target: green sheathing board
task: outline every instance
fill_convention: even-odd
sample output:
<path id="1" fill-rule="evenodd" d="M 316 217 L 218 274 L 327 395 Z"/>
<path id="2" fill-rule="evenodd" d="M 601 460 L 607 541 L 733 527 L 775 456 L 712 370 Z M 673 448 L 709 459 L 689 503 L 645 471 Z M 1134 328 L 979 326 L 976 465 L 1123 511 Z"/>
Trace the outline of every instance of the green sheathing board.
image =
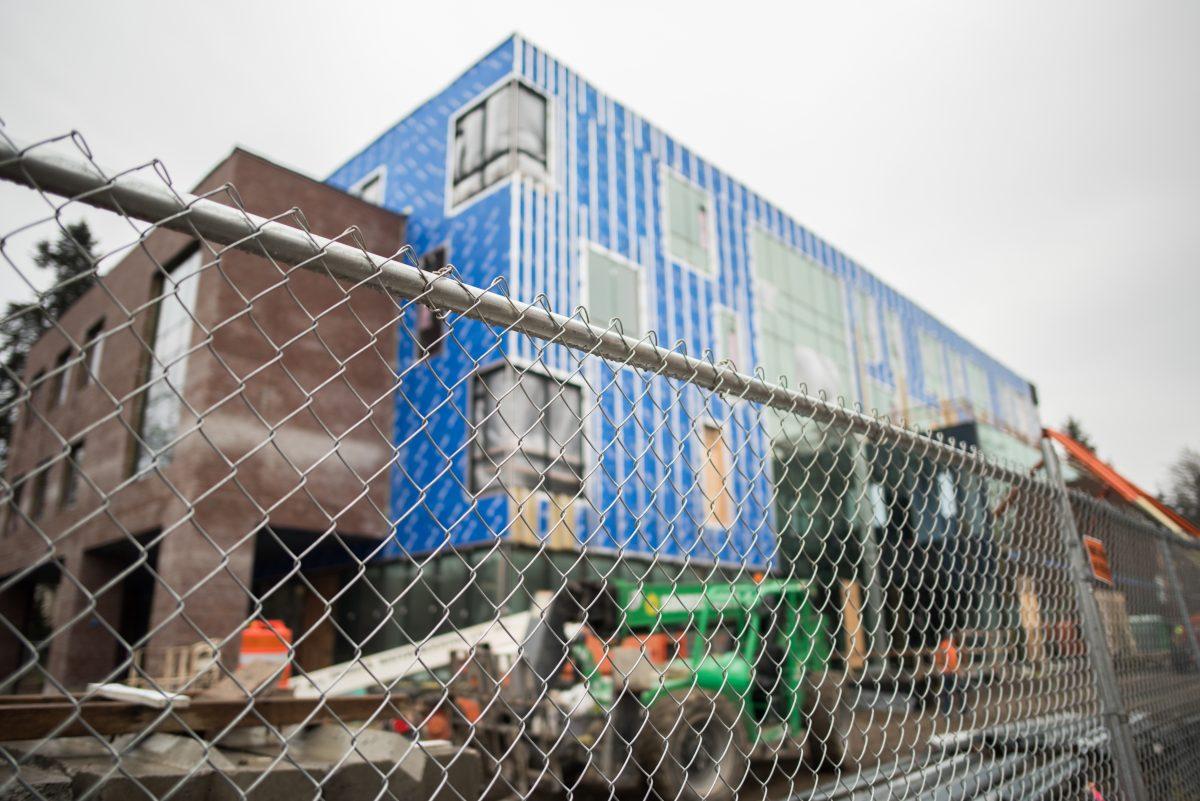
<path id="1" fill-rule="evenodd" d="M 705 272 L 711 272 L 709 244 L 711 221 L 710 199 L 708 193 L 672 173 L 668 173 L 666 181 L 667 187 L 667 202 L 669 219 L 668 244 L 670 255 L 683 262 Z"/>
<path id="2" fill-rule="evenodd" d="M 637 336 L 643 332 L 644 322 L 641 318 L 639 271 L 631 265 L 611 257 L 596 249 L 590 249 L 588 253 L 587 296 L 586 305 L 590 320 L 595 324 L 607 327 L 613 319 L 619 319 L 626 334 Z"/>
<path id="3" fill-rule="evenodd" d="M 805 383 L 810 392 L 824 391 L 833 397 L 853 395 L 851 360 L 846 334 L 846 312 L 842 281 L 829 271 L 761 229 L 755 229 L 752 236 L 752 252 L 761 335 L 762 364 L 769 381 L 786 375 L 793 384 Z"/>

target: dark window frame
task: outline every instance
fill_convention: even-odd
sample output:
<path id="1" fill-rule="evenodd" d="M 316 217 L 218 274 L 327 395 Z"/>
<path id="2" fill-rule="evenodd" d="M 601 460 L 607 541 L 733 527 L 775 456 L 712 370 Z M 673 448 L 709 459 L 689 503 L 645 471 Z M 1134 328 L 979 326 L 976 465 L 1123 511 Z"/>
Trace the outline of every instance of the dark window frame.
<path id="1" fill-rule="evenodd" d="M 367 173 L 357 182 L 349 187 L 347 193 L 356 198 L 372 205 L 382 206 L 386 199 L 387 179 L 387 170 L 385 165 L 380 165 Z M 368 192 L 378 185 L 382 195 L 377 201 L 367 197 Z"/>
<path id="2" fill-rule="evenodd" d="M 32 483 L 30 505 L 27 516 L 32 520 L 40 519 L 46 510 L 46 503 L 49 484 L 49 474 L 51 467 L 49 459 L 42 459 L 35 468 L 30 479 Z"/>
<path id="3" fill-rule="evenodd" d="M 545 174 L 549 174 L 550 152 L 550 104 L 548 95 L 518 79 L 514 78 L 497 87 L 486 96 L 462 111 L 454 119 L 449 153 L 452 162 L 449 169 L 453 205 L 467 200 L 519 170 L 519 158 L 522 154 L 539 166 Z M 545 151 L 539 155 L 519 145 L 519 114 L 521 92 L 537 97 L 542 103 L 541 135 Z M 508 90 L 514 90 L 508 113 L 509 140 L 505 149 L 489 158 L 487 151 L 489 123 L 488 102 L 499 93 Z M 463 171 L 459 154 L 459 141 L 465 134 L 464 122 L 477 112 L 482 112 L 476 166 L 467 172 Z M 511 169 L 486 181 L 488 167 L 504 158 L 511 158 Z M 479 188 L 462 198 L 457 197 L 459 186 L 479 176 Z"/>
<path id="4" fill-rule="evenodd" d="M 23 424 L 28 425 L 35 417 L 34 410 L 41 401 L 44 391 L 45 386 L 44 381 L 46 372 L 46 368 L 40 368 L 33 376 L 28 384 L 29 396 L 27 400 L 27 413 Z"/>
<path id="5" fill-rule="evenodd" d="M 469 408 L 468 487 L 477 496 L 518 487 L 557 494 L 584 495 L 586 479 L 584 441 L 583 387 L 573 381 L 556 377 L 532 367 L 519 367 L 504 362 L 476 371 L 470 382 Z M 552 432 L 555 412 L 572 416 L 567 422 L 573 431 L 559 444 Z M 508 373 L 502 394 L 496 397 L 488 379 Z M 498 442 L 491 442 L 491 424 L 497 415 L 502 427 Z M 528 421 L 507 419 L 504 415 L 506 402 L 513 417 L 529 414 Z M 489 472 L 485 481 L 480 477 L 481 465 Z M 540 448 L 528 447 L 539 438 Z M 536 398 L 529 394 L 530 387 L 539 393 Z M 523 409 L 519 405 L 523 400 L 531 405 Z M 530 421 L 526 431 L 521 426 Z"/>
<path id="6" fill-rule="evenodd" d="M 60 351 L 54 362 L 55 371 L 51 383 L 51 395 L 49 408 L 55 408 L 65 404 L 69 383 L 68 379 L 73 366 L 71 358 L 73 348 L 67 347 Z"/>
<path id="7" fill-rule="evenodd" d="M 82 462 L 85 456 L 85 440 L 81 438 L 71 443 L 65 460 L 64 460 L 60 482 L 58 505 L 61 510 L 76 505 L 82 474 Z"/>
<path id="8" fill-rule="evenodd" d="M 82 354 L 78 372 L 76 376 L 76 388 L 83 388 L 94 382 L 98 382 L 99 368 L 103 352 L 103 343 L 102 336 L 106 319 L 102 317 L 85 331 L 82 347 Z"/>
<path id="9" fill-rule="evenodd" d="M 181 266 L 200 250 L 200 241 L 193 241 L 180 249 L 176 255 L 155 272 L 151 280 L 151 287 L 148 299 L 154 302 L 147 315 L 146 327 L 141 334 L 142 345 L 141 362 L 138 373 L 137 393 L 134 402 L 135 407 L 133 411 L 124 475 L 129 478 L 137 473 L 138 463 L 144 444 L 141 436 L 145 425 L 147 387 L 152 373 L 157 343 L 158 325 L 162 301 L 167 290 L 165 281 Z"/>
<path id="10" fill-rule="evenodd" d="M 447 334 L 445 318 L 446 312 L 432 308 L 423 304 L 415 304 L 417 321 L 414 330 L 414 344 L 417 360 L 431 359 L 444 351 Z M 430 250 L 420 257 L 419 266 L 423 271 L 438 272 L 448 265 L 448 249 L 444 244 Z"/>
<path id="11" fill-rule="evenodd" d="M 10 486 L 10 496 L 5 524 L 5 533 L 11 533 L 14 529 L 21 513 L 26 483 L 26 475 L 22 474 L 16 476 Z"/>

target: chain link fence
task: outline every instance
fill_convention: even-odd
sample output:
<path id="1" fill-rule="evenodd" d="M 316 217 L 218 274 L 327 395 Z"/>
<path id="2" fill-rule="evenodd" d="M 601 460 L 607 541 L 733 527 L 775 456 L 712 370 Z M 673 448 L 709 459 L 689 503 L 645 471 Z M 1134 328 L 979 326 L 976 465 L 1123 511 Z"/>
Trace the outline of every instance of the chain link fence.
<path id="1" fill-rule="evenodd" d="M 1200 651 L 1197 647 L 1194 607 L 1200 552 L 1195 543 L 1182 541 L 1112 506 L 1073 492 L 1070 504 L 1080 533 L 1101 543 L 1111 564 L 1111 581 L 1098 582 L 1093 590 L 1103 623 L 1105 643 L 1113 661 L 1119 689 L 1119 709 L 1126 716 L 1149 798 L 1182 798 L 1197 793 L 1197 767 L 1193 746 L 1200 734 L 1200 700 L 1197 696 Z"/>
<path id="2" fill-rule="evenodd" d="M 177 189 L 157 162 L 114 173 L 100 168 L 78 135 L 24 146 L 0 132 L 0 175 L 35 213 L 1 222 L 0 255 L 29 299 L 6 310 L 4 521 L 0 592 L 1 798 L 654 798 L 671 799 L 1082 798 L 1177 799 L 1198 797 L 1199 656 L 1200 550 L 1107 504 L 1066 490 L 1054 450 L 1042 443 L 1044 464 L 1027 470 L 658 342 L 510 295 L 503 283 L 473 287 L 446 261 L 390 242 L 401 221 L 380 209 L 237 152 L 190 194 Z M 122 240 L 99 248 L 76 222 L 85 212 L 127 222 Z M 1081 537 L 1102 543 L 1112 576 L 1094 577 Z"/>

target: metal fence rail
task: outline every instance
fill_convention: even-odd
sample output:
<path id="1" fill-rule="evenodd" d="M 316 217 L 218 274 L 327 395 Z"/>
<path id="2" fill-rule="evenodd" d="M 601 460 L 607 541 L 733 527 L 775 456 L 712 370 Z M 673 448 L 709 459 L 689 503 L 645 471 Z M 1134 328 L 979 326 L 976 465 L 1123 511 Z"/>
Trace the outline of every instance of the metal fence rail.
<path id="1" fill-rule="evenodd" d="M 1047 470 L 1018 467 L 644 337 L 508 296 L 501 281 L 482 289 L 381 240 L 387 214 L 326 188 L 329 210 L 299 212 L 291 195 L 263 197 L 263 181 L 233 185 L 220 173 L 193 194 L 176 190 L 156 162 L 116 173 L 99 168 L 79 136 L 21 146 L 0 132 L 0 175 L 41 212 L 0 223 L 0 256 L 37 299 L 10 306 L 0 329 L 22 354 L 6 360 L 0 407 L 5 420 L 0 615 L 1 796 L 56 798 L 480 797 L 835 798 L 1082 798 L 1091 786 L 1108 798 L 1193 798 L 1200 762 L 1188 746 L 1200 724 L 1196 622 L 1200 551 L 1097 501 L 1067 493 L 1052 449 L 1044 447 Z M 99 253 L 73 222 L 85 208 L 128 220 L 128 239 Z M 1114 569 L 1112 586 L 1094 584 L 1079 538 L 1102 539 Z M 50 286 L 31 267 L 31 253 L 56 253 Z"/>

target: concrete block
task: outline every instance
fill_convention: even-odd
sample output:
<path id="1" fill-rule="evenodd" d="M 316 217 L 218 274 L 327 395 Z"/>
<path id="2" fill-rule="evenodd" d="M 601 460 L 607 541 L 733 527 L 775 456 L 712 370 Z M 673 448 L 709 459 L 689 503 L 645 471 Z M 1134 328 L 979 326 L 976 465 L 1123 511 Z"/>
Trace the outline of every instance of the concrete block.
<path id="1" fill-rule="evenodd" d="M 482 760 L 478 751 L 445 741 L 423 743 L 423 753 L 426 759 L 422 775 L 420 793 L 416 798 L 448 801 L 461 799 L 472 801 L 480 797 L 484 781 Z"/>
<path id="2" fill-rule="evenodd" d="M 116 763 L 113 759 L 71 758 L 60 760 L 64 771 L 70 776 L 75 797 L 86 796 L 97 801 L 122 801 L 126 799 L 163 797 L 169 795 L 179 801 L 196 801 L 207 798 L 212 772 L 210 768 L 193 772 L 132 755 L 127 755 L 120 758 L 119 769 L 114 769 Z"/>
<path id="3" fill-rule="evenodd" d="M 25 764 L 17 771 L 6 765 L 0 768 L 0 801 L 70 801 L 73 797 L 70 778 L 55 766 L 35 764 Z"/>
<path id="4" fill-rule="evenodd" d="M 436 796 L 451 799 L 474 799 L 479 797 L 482 785 L 482 764 L 477 752 L 446 741 L 422 741 L 419 745 L 407 737 L 377 728 L 349 731 L 337 725 L 320 725 L 306 730 L 293 739 L 289 754 L 303 762 L 315 762 L 338 766 L 325 784 L 327 798 L 392 796 L 398 799 L 430 799 Z"/>
<path id="5" fill-rule="evenodd" d="M 225 770 L 233 768 L 233 762 L 214 746 L 193 737 L 160 733 L 153 733 L 138 740 L 132 734 L 116 738 L 113 743 L 114 750 L 187 771 L 197 768 L 210 768 L 218 770 Z"/>
<path id="6" fill-rule="evenodd" d="M 362 760 L 395 762 L 406 750 L 415 749 L 411 740 L 400 735 L 378 728 L 356 729 L 352 727 L 345 728 L 337 725 L 316 725 L 298 734 L 292 741 L 291 751 L 307 759 L 339 762 L 349 754 Z"/>
<path id="7" fill-rule="evenodd" d="M 102 758 L 112 754 L 112 745 L 90 736 L 78 736 L 76 737 L 61 737 L 45 740 L 31 740 L 5 741 L 0 746 L 11 754 L 18 754 L 28 758 L 35 763 L 39 760 L 54 760 L 61 757 L 77 757 L 90 756 Z"/>
<path id="8" fill-rule="evenodd" d="M 214 775 L 210 783 L 208 801 L 306 801 L 320 797 L 332 799 L 338 797 L 321 792 L 322 783 L 327 775 L 329 766 L 316 764 L 297 764 L 271 757 L 230 752 L 234 766 L 223 774 Z"/>

